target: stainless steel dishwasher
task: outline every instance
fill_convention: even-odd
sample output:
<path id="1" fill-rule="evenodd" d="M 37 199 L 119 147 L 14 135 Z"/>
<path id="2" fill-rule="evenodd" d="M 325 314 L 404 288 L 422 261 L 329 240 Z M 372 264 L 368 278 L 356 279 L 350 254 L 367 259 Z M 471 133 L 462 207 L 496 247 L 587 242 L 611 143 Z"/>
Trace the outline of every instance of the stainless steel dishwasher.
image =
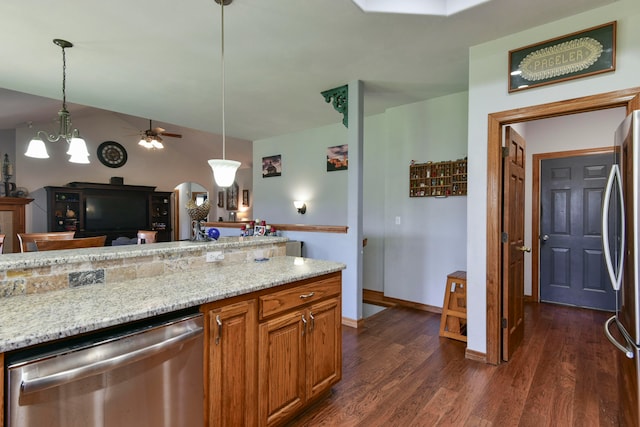
<path id="1" fill-rule="evenodd" d="M 63 347 L 43 348 L 9 355 L 7 359 L 7 427 L 191 427 L 203 425 L 203 320 L 201 314 L 191 313 L 152 322 L 139 324 L 106 333 L 95 334 L 87 338 L 67 342 Z"/>

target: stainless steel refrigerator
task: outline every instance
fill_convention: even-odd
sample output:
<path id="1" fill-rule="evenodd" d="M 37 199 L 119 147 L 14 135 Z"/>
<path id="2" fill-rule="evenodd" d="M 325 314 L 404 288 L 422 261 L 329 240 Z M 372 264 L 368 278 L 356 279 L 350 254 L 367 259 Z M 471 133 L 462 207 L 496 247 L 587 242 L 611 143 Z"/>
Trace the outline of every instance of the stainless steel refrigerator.
<path id="1" fill-rule="evenodd" d="M 640 409 L 639 397 L 640 353 L 640 329 L 639 254 L 638 217 L 639 213 L 640 167 L 640 110 L 636 110 L 624 120 L 615 133 L 616 161 L 612 167 L 603 201 L 603 248 L 611 285 L 617 291 L 616 314 L 605 323 L 605 332 L 608 338 L 617 349 L 619 365 L 618 380 L 620 395 L 620 426 L 638 426 Z"/>

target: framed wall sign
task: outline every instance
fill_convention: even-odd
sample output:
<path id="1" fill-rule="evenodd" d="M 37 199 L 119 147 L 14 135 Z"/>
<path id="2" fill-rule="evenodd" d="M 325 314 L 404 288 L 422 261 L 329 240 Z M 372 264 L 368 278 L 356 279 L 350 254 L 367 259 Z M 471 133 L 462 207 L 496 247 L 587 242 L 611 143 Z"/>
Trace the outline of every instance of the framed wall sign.
<path id="1" fill-rule="evenodd" d="M 236 181 L 231 186 L 226 189 L 226 199 L 227 205 L 226 210 L 238 210 L 238 195 L 239 187 Z"/>
<path id="2" fill-rule="evenodd" d="M 540 86 L 602 73 L 610 72 L 615 70 L 616 29 L 616 20 L 599 26 L 509 51 L 509 92 L 514 92 Z"/>
<path id="3" fill-rule="evenodd" d="M 338 145 L 340 146 L 327 147 L 327 172 L 333 171 L 346 170 L 348 169 L 348 144 Z"/>
<path id="4" fill-rule="evenodd" d="M 262 174 L 263 178 L 281 176 L 282 172 L 282 162 L 281 155 L 272 155 L 274 156 L 262 157 Z"/>

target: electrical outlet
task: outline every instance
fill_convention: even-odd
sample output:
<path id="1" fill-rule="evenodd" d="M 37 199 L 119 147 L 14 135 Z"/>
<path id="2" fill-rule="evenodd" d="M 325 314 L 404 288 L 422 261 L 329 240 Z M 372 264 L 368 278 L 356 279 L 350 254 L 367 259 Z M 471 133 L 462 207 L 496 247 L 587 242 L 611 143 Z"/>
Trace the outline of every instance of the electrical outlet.
<path id="1" fill-rule="evenodd" d="M 222 251 L 214 251 L 210 252 L 206 252 L 206 261 L 207 263 L 212 262 L 216 262 L 224 260 L 224 255 Z"/>
<path id="2" fill-rule="evenodd" d="M 395 223 L 396 225 L 400 225 L 401 223 L 401 218 L 400 216 L 396 216 L 395 219 Z"/>

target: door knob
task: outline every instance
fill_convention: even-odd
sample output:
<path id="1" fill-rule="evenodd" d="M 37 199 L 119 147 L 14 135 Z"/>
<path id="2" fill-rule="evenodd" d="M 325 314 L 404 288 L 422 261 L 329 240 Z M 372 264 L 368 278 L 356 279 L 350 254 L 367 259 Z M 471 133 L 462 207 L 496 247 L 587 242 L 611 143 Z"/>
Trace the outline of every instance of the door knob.
<path id="1" fill-rule="evenodd" d="M 541 237 L 542 242 L 543 241 L 547 241 L 549 239 L 549 235 L 545 234 Z"/>
<path id="2" fill-rule="evenodd" d="M 531 248 L 529 247 L 523 246 L 519 246 L 521 247 L 516 247 L 516 249 L 524 252 L 531 252 Z"/>

